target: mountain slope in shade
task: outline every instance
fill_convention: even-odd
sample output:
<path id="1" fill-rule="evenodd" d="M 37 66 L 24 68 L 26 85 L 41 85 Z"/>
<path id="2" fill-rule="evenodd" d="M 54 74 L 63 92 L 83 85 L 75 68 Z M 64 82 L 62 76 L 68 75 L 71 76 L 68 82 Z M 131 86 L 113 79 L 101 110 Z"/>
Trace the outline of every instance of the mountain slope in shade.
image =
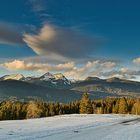
<path id="1" fill-rule="evenodd" d="M 55 101 L 64 102 L 68 102 L 81 99 L 83 92 L 69 89 L 62 89 L 50 88 L 43 86 L 37 85 L 35 84 L 22 81 L 12 80 L 8 80 L 4 81 L 0 81 L 0 100 L 2 100 L 6 99 L 10 97 L 15 97 L 20 100 L 22 99 L 27 100 L 37 98 L 42 99 L 48 101 Z M 97 99 L 114 96 L 114 95 L 107 93 L 98 92 L 94 92 L 94 94 L 90 94 L 90 98 L 93 99 Z"/>
<path id="2" fill-rule="evenodd" d="M 41 86 L 33 84 L 34 83 L 29 83 L 21 81 L 13 80 L 7 80 L 5 81 L 0 81 L 0 100 L 2 100 L 11 97 L 17 97 L 19 99 L 23 99 L 27 100 L 29 99 L 38 98 L 43 99 L 49 101 L 69 102 L 75 100 L 77 100 L 81 98 L 81 94 L 77 93 L 74 91 L 63 89 L 54 89 Z"/>
<path id="3" fill-rule="evenodd" d="M 124 95 L 127 96 L 134 96 L 132 97 L 139 96 L 140 94 L 140 82 L 131 81 L 129 80 L 121 79 L 114 77 L 113 78 L 105 79 L 93 78 L 89 78 L 87 79 L 76 83 L 73 89 L 75 90 L 82 91 L 87 90 L 89 92 L 104 92 L 112 94 L 116 94 L 120 96 Z"/>
<path id="4" fill-rule="evenodd" d="M 88 77 L 84 80 L 88 81 L 95 80 L 95 81 L 102 80 L 100 78 L 96 77 Z"/>
<path id="5" fill-rule="evenodd" d="M 108 79 L 101 79 L 97 77 L 89 77 L 85 80 L 72 82 L 65 77 L 64 75 L 60 74 L 55 74 L 47 73 L 43 75 L 38 77 L 25 77 L 21 75 L 19 75 L 3 76 L 7 78 L 0 78 L 0 99 L 8 98 L 12 96 L 18 97 L 20 99 L 27 99 L 30 97 L 37 98 L 41 98 L 45 100 L 53 101 L 68 102 L 73 100 L 77 100 L 81 98 L 81 96 L 84 92 L 88 92 L 89 93 L 91 98 L 94 99 L 100 99 L 102 98 L 116 96 L 114 97 L 123 96 L 127 96 L 136 97 L 140 96 L 140 82 L 136 82 L 117 78 L 116 77 Z M 12 80 L 15 79 L 17 80 Z"/>

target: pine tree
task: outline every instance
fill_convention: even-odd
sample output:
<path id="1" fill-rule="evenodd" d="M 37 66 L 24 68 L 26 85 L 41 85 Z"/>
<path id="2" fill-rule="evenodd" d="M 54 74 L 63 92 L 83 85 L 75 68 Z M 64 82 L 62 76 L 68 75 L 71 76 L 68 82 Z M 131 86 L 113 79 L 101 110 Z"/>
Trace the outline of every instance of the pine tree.
<path id="1" fill-rule="evenodd" d="M 55 108 L 55 107 L 54 103 L 50 103 L 49 108 L 49 115 L 52 116 L 56 115 L 55 111 L 56 113 Z"/>
<path id="2" fill-rule="evenodd" d="M 120 100 L 119 105 L 119 111 L 117 111 L 121 114 L 125 114 L 128 113 L 128 107 L 127 102 L 125 98 L 126 97 L 122 97 Z"/>
<path id="3" fill-rule="evenodd" d="M 37 118 L 41 117 L 42 111 L 43 110 L 39 108 L 37 104 L 38 103 L 36 103 L 32 101 L 30 102 L 29 103 L 27 109 L 27 113 L 26 118 Z"/>
<path id="4" fill-rule="evenodd" d="M 136 104 L 135 102 L 132 108 L 132 112 L 131 113 L 136 115 L 140 115 L 140 99 L 137 99 Z"/>
<path id="5" fill-rule="evenodd" d="M 89 97 L 87 93 L 85 95 L 84 93 L 80 102 L 80 111 L 81 115 L 82 113 L 85 114 L 89 114 L 93 113 L 93 110 L 91 100 L 90 101 Z"/>
<path id="6" fill-rule="evenodd" d="M 132 109 L 133 106 L 135 102 L 134 99 L 130 98 L 127 99 L 128 108 L 128 112 L 131 113 Z"/>
<path id="7" fill-rule="evenodd" d="M 112 112 L 113 113 L 117 114 L 119 111 L 119 105 L 120 101 L 121 100 L 117 99 L 115 104 L 113 105 Z"/>

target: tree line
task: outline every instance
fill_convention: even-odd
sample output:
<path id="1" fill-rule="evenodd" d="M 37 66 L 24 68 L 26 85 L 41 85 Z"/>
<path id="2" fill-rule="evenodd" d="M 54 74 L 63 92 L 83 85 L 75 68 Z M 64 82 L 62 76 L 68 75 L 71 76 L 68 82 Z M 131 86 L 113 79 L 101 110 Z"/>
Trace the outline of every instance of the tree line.
<path id="1" fill-rule="evenodd" d="M 129 97 L 113 98 L 108 98 L 97 100 L 90 100 L 88 93 L 84 94 L 81 100 L 68 103 L 50 102 L 48 102 L 37 100 L 30 101 L 26 102 L 22 102 L 15 100 L 11 100 L 11 99 L 0 102 L 0 120 L 16 120 L 23 119 L 38 118 L 52 116 L 56 115 L 71 114 L 97 114 L 107 114 L 111 113 L 118 114 L 133 114 L 140 115 L 140 99 L 128 98 Z"/>

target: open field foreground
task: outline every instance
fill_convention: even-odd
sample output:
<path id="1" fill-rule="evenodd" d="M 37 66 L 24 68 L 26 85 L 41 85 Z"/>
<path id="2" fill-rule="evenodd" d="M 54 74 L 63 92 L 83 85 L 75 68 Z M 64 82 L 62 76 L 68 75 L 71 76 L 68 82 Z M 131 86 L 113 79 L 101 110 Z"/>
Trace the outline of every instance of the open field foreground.
<path id="1" fill-rule="evenodd" d="M 73 115 L 67 115 L 51 117 L 46 118 L 36 119 L 12 121 L 1 121 L 0 124 L 0 140 L 52 140 L 133 140 L 139 140 L 140 138 L 140 119 L 138 116 L 124 115 L 94 115 L 96 114 L 88 115 L 80 115 L 77 114 Z"/>

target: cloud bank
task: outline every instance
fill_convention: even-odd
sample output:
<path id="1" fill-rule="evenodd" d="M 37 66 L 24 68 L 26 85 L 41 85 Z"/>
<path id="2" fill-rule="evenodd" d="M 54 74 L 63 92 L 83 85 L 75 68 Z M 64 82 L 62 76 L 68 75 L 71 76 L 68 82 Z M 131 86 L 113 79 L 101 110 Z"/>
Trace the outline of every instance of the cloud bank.
<path id="1" fill-rule="evenodd" d="M 112 77 L 118 77 L 124 79 L 134 79 L 132 80 L 136 79 L 138 79 L 136 78 L 140 75 L 140 71 L 138 70 L 130 69 L 123 67 L 117 70 L 112 70 L 108 72 L 103 72 L 99 74 L 102 75 L 102 76 L 111 78 Z"/>
<path id="2" fill-rule="evenodd" d="M 19 29 L 17 29 L 11 25 L 4 23 L 0 23 L 0 43 L 3 44 L 16 45 L 20 45 L 24 43 L 22 38 L 22 34 L 17 30 Z"/>
<path id="3" fill-rule="evenodd" d="M 73 61 L 64 63 L 56 64 L 49 63 L 45 62 L 34 61 L 32 62 L 27 59 L 25 60 L 14 60 L 3 63 L 0 64 L 0 67 L 4 68 L 11 71 L 17 71 L 21 70 L 28 71 L 32 71 L 42 73 L 51 72 L 55 73 L 59 72 L 63 73 L 66 77 L 75 79 L 80 80 L 87 78 L 89 76 L 104 78 L 119 77 L 119 78 L 128 79 L 132 79 L 134 80 L 138 78 L 140 74 L 140 71 L 138 70 L 131 69 L 124 67 L 119 67 L 118 63 L 113 61 L 104 61 L 100 60 L 88 61 L 88 62 L 81 65 L 77 64 Z"/>
<path id="4" fill-rule="evenodd" d="M 46 63 L 38 63 L 26 62 L 23 60 L 15 60 L 1 64 L 0 65 L 0 66 L 4 67 L 9 70 L 24 70 L 33 71 L 40 72 L 55 71 L 62 71 L 62 70 L 66 71 L 72 69 L 74 66 L 74 62 L 70 62 L 61 64 L 53 65 Z"/>
<path id="5" fill-rule="evenodd" d="M 0 64 L 0 66 L 9 70 L 21 70 L 30 71 L 41 72 L 45 73 L 49 71 L 54 72 L 60 72 L 65 73 L 63 74 L 69 77 L 72 77 L 76 79 L 83 79 L 90 75 L 91 74 L 90 76 L 96 76 L 101 73 L 103 69 L 106 70 L 112 69 L 117 65 L 115 64 L 117 63 L 108 61 L 104 62 L 98 60 L 94 61 L 89 61 L 81 66 L 79 66 L 73 62 L 69 62 L 60 64 L 52 65 L 54 64 L 44 63 L 35 63 L 22 60 L 15 60 L 11 61 Z"/>
<path id="6" fill-rule="evenodd" d="M 56 61 L 59 57 L 62 58 L 77 59 L 82 58 L 86 58 L 90 56 L 94 51 L 99 44 L 101 43 L 100 39 L 99 39 L 95 37 L 90 37 L 81 33 L 71 30 L 64 28 L 59 27 L 46 24 L 41 29 L 39 33 L 35 35 L 31 34 L 24 34 L 24 38 L 23 39 L 27 44 L 36 54 L 41 55 L 45 55 L 48 57 L 52 57 L 56 59 Z"/>

